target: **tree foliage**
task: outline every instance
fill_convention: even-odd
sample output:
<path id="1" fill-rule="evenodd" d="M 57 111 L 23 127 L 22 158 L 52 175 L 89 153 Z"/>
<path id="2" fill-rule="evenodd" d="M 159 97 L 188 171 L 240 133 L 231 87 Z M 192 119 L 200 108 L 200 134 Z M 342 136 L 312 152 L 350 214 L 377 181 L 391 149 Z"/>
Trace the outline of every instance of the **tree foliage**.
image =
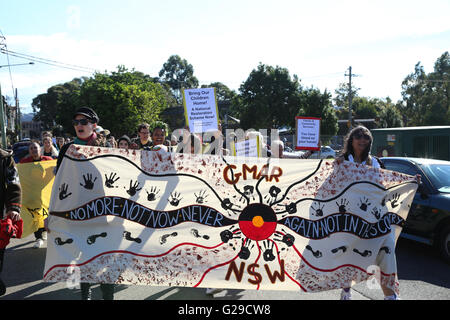
<path id="1" fill-rule="evenodd" d="M 297 114 L 300 116 L 304 116 L 317 117 L 321 118 L 321 134 L 328 135 L 335 135 L 338 130 L 337 116 L 335 111 L 332 105 L 332 98 L 330 93 L 326 91 L 322 94 L 319 89 L 313 88 L 309 88 L 301 91 L 301 105 L 300 112 Z"/>
<path id="2" fill-rule="evenodd" d="M 300 97 L 299 92 L 301 87 L 297 77 L 291 78 L 287 69 L 279 67 L 275 67 L 259 64 L 257 68 L 252 71 L 246 81 L 240 87 L 239 102 L 238 111 L 240 115 L 241 125 L 243 129 L 253 128 L 254 129 L 266 128 L 264 129 L 278 128 L 282 126 L 287 126 L 294 127 L 295 115 L 299 112 L 300 104 Z"/>
<path id="3" fill-rule="evenodd" d="M 412 126 L 435 125 L 450 125 L 450 56 L 448 52 L 444 52 L 436 61 L 434 65 L 434 71 L 426 75 L 423 67 L 419 61 L 415 66 L 414 72 L 408 75 L 402 83 L 402 92 L 403 102 L 399 107 L 402 114 L 405 125 Z"/>
<path id="4" fill-rule="evenodd" d="M 179 55 L 173 55 L 169 57 L 166 63 L 164 63 L 162 68 L 159 73 L 160 81 L 168 85 L 172 90 L 174 94 L 177 99 L 178 103 L 181 103 L 181 89 L 186 88 L 197 88 L 199 84 L 198 79 L 194 75 L 194 68 L 186 59 L 182 59 Z"/>
<path id="5" fill-rule="evenodd" d="M 170 100 L 170 96 L 162 85 L 146 74 L 132 70 L 128 71 L 125 67 L 119 66 L 117 71 L 109 73 L 96 73 L 92 78 L 75 79 L 69 82 L 49 88 L 46 94 L 41 94 L 33 100 L 33 110 L 37 112 L 35 119 L 44 121 L 45 127 L 49 128 L 56 124 L 62 125 L 69 133 L 74 134 L 71 123 L 73 113 L 81 106 L 86 105 L 92 107 L 100 117 L 100 125 L 117 135 L 136 133 L 137 125 L 142 122 L 150 122 L 154 120 L 159 120 L 160 113 L 166 108 Z"/>

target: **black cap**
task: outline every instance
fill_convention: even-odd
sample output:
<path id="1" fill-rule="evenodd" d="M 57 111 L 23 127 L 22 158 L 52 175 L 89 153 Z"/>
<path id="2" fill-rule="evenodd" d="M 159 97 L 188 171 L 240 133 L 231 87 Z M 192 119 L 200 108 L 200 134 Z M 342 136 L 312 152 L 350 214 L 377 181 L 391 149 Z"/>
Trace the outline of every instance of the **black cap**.
<path id="1" fill-rule="evenodd" d="M 95 121 L 93 122 L 97 123 L 99 122 L 99 118 L 95 112 L 95 111 L 88 107 L 80 107 L 75 113 L 73 117 L 74 118 L 78 115 L 83 115 L 89 119 Z"/>

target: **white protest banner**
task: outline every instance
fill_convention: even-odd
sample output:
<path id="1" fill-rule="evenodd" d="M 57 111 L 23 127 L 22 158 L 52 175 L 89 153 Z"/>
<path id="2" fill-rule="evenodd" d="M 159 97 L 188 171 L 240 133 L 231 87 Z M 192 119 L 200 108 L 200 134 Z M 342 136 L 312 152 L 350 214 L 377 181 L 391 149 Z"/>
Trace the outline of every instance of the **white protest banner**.
<path id="1" fill-rule="evenodd" d="M 320 150 L 320 124 L 321 118 L 307 117 L 296 117 L 296 150 Z"/>
<path id="2" fill-rule="evenodd" d="M 261 155 L 261 150 L 260 145 L 259 138 L 257 135 L 255 139 L 250 139 L 232 143 L 231 147 L 232 149 L 232 155 L 234 156 L 245 157 L 260 157 Z"/>
<path id="3" fill-rule="evenodd" d="M 131 150 L 72 145 L 65 155 L 54 182 L 49 210 L 49 232 L 44 273 L 45 282 L 72 282 L 74 267 L 80 282 L 269 290 L 298 290 L 309 292 L 341 288 L 373 278 L 374 265 L 380 267 L 380 282 L 398 292 L 398 283 L 395 246 L 417 188 L 415 177 L 344 161 L 279 159 L 275 162 L 255 163 L 259 159 L 171 153 L 164 151 Z"/>
<path id="4" fill-rule="evenodd" d="M 215 92 L 215 88 L 202 88 L 198 89 L 183 89 L 183 103 L 185 111 L 186 124 L 189 126 L 190 132 L 195 133 L 199 133 L 218 130 L 218 109 Z"/>

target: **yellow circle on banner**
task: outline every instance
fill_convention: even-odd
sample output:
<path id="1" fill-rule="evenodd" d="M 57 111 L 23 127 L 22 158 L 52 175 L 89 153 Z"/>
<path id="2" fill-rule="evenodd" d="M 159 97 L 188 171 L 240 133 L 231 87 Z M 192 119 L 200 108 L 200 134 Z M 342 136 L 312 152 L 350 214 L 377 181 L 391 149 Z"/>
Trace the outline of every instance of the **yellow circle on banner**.
<path id="1" fill-rule="evenodd" d="M 264 223 L 264 221 L 262 217 L 260 216 L 255 216 L 252 220 L 253 225 L 256 227 L 261 227 Z"/>

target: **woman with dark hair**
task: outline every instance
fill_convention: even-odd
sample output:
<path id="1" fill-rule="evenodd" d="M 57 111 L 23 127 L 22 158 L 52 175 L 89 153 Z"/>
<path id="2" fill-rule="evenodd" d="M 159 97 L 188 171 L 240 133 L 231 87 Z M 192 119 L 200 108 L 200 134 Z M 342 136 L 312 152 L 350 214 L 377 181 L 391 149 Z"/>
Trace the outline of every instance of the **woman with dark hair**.
<path id="1" fill-rule="evenodd" d="M 343 153 L 343 155 L 337 158 L 338 163 L 344 161 L 344 160 L 369 166 L 376 168 L 384 168 L 384 166 L 380 159 L 370 154 L 373 140 L 373 137 L 370 131 L 365 127 L 360 125 L 351 130 L 345 139 Z M 385 296 L 384 300 L 400 300 L 397 295 L 392 289 L 381 284 L 381 288 Z M 352 300 L 351 291 L 351 287 L 347 288 L 343 288 L 341 292 L 341 300 Z"/>
<path id="2" fill-rule="evenodd" d="M 365 127 L 360 125 L 351 130 L 347 136 L 344 143 L 343 155 L 336 160 L 341 161 L 345 160 L 366 165 L 371 166 L 375 168 L 384 168 L 384 166 L 380 160 L 377 157 L 370 155 L 373 139 L 371 132 Z"/>

